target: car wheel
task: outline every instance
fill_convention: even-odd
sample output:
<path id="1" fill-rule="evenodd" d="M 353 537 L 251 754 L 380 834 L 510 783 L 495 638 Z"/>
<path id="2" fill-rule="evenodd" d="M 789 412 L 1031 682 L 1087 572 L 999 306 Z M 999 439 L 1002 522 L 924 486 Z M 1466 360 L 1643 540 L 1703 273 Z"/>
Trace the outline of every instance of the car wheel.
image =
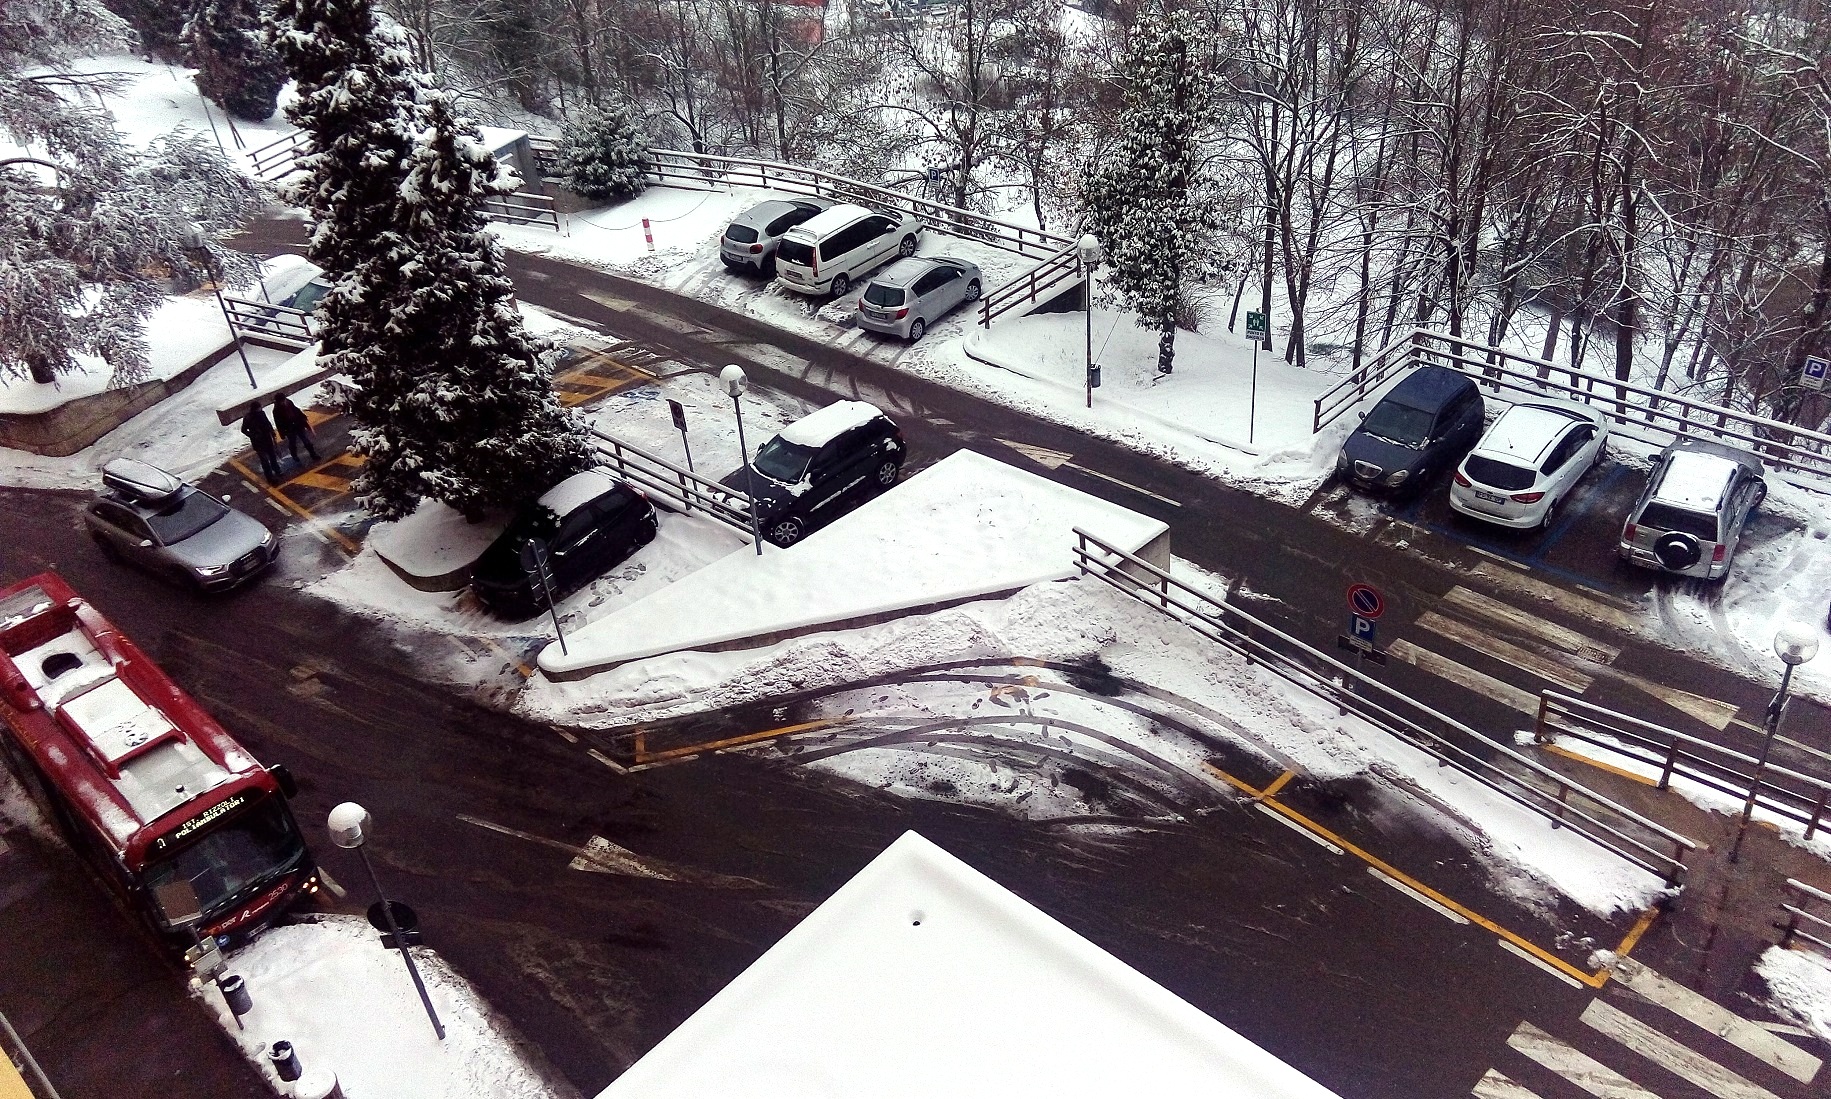
<path id="1" fill-rule="evenodd" d="M 849 288 L 851 283 L 849 277 L 843 273 L 835 276 L 831 284 L 831 292 L 834 297 L 843 296 Z"/>
<path id="2" fill-rule="evenodd" d="M 1668 532 L 1655 541 L 1654 552 L 1656 557 L 1664 567 L 1672 571 L 1681 572 L 1697 564 L 1701 557 L 1701 545 L 1695 537 L 1681 532 Z"/>
<path id="3" fill-rule="evenodd" d="M 982 295 L 982 285 L 977 279 L 970 281 L 966 289 L 965 301 L 970 302 L 977 301 Z"/>
<path id="4" fill-rule="evenodd" d="M 760 268 L 761 273 L 767 277 L 773 277 L 777 272 L 777 266 L 776 257 L 773 253 L 765 258 Z"/>
<path id="5" fill-rule="evenodd" d="M 103 557 L 112 564 L 119 565 L 124 563 L 124 558 L 119 549 L 112 541 L 100 534 L 92 533 L 92 537 Z"/>
<path id="6" fill-rule="evenodd" d="M 912 342 L 919 341 L 925 333 L 926 329 L 925 321 L 918 317 L 911 325 L 908 339 Z"/>
<path id="7" fill-rule="evenodd" d="M 913 235 L 906 235 L 901 241 L 899 245 L 898 253 L 900 257 L 906 258 L 914 255 L 917 249 L 917 244 L 916 237 Z"/>
<path id="8" fill-rule="evenodd" d="M 1549 530 L 1564 500 L 1563 495 L 1555 498 L 1548 504 L 1545 512 L 1537 526 L 1537 530 L 1544 531 Z"/>
<path id="9" fill-rule="evenodd" d="M 775 545 L 786 548 L 798 542 L 805 534 L 804 526 L 799 519 L 787 518 L 770 525 L 767 537 Z"/>
<path id="10" fill-rule="evenodd" d="M 1752 501 L 1749 507 L 1749 512 L 1751 513 L 1762 505 L 1767 494 L 1767 489 L 1765 483 L 1763 482 L 1758 485 Z"/>
<path id="11" fill-rule="evenodd" d="M 886 459 L 879 464 L 874 474 L 876 482 L 880 490 L 887 489 L 895 484 L 900 473 L 900 463 L 892 459 Z"/>

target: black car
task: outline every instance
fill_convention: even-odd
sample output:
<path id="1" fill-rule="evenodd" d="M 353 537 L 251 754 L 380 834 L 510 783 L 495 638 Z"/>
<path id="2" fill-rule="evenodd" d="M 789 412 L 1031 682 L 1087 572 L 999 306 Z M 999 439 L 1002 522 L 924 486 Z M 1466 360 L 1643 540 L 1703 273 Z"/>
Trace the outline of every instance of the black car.
<path id="1" fill-rule="evenodd" d="M 547 607 L 548 593 L 556 602 L 619 563 L 653 539 L 657 530 L 656 513 L 646 497 L 633 487 L 603 471 L 592 469 L 567 478 L 522 510 L 476 562 L 471 585 L 480 601 L 495 613 L 512 618 L 526 618 Z M 543 562 L 548 573 L 543 585 L 539 572 Z"/>
<path id="2" fill-rule="evenodd" d="M 848 401 L 831 405 L 796 421 L 761 447 L 752 463 L 721 478 L 722 485 L 754 495 L 758 502 L 758 522 L 763 536 L 784 548 L 845 512 L 851 504 L 896 484 L 906 452 L 901 430 L 874 406 L 864 402 Z"/>
<path id="3" fill-rule="evenodd" d="M 1366 489 L 1413 491 L 1422 489 L 1434 473 L 1455 466 L 1476 443 L 1484 423 L 1484 406 L 1476 383 L 1466 375 L 1445 367 L 1423 366 L 1403 379 L 1367 413 L 1362 422 L 1345 442 L 1337 462 L 1337 472 L 1354 486 Z"/>

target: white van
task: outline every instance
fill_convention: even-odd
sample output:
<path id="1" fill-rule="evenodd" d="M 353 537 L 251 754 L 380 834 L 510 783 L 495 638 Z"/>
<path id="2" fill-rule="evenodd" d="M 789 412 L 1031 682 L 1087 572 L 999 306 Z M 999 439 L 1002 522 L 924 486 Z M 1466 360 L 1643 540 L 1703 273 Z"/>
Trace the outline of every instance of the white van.
<path id="1" fill-rule="evenodd" d="M 855 280 L 893 258 L 914 255 L 921 226 L 911 215 L 901 212 L 877 213 L 855 204 L 839 204 L 786 232 L 776 254 L 777 278 L 790 289 L 809 294 L 844 294 Z"/>

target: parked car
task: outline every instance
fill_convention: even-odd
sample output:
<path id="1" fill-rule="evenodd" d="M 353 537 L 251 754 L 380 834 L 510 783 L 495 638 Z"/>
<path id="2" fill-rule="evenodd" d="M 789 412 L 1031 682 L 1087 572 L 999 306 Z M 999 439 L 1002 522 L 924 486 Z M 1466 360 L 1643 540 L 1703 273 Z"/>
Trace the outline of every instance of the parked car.
<path id="1" fill-rule="evenodd" d="M 776 254 L 777 278 L 784 286 L 802 293 L 843 295 L 853 283 L 892 258 L 913 256 L 922 227 L 911 214 L 899 212 L 877 213 L 855 204 L 838 204 L 784 234 Z"/>
<path id="2" fill-rule="evenodd" d="M 720 484 L 753 495 L 758 505 L 758 525 L 765 538 L 786 548 L 843 513 L 851 503 L 871 493 L 884 491 L 896 483 L 907 451 L 899 428 L 876 407 L 865 402 L 845 401 L 823 408 L 790 425 L 759 448 L 753 461 L 722 478 Z"/>
<path id="3" fill-rule="evenodd" d="M 1763 464 L 1758 458 L 1741 450 L 1704 440 L 1681 438 L 1668 445 L 1657 458 L 1647 484 L 1625 521 L 1618 552 L 1622 559 L 1636 565 L 1692 577 L 1718 579 L 1726 575 L 1749 517 L 1766 496 Z"/>
<path id="4" fill-rule="evenodd" d="M 930 325 L 961 304 L 978 300 L 983 292 L 981 270 L 967 261 L 947 257 L 901 258 L 873 278 L 857 302 L 857 322 L 860 328 L 901 337 L 912 341 L 919 340 Z"/>
<path id="5" fill-rule="evenodd" d="M 1337 472 L 1357 488 L 1411 491 L 1421 490 L 1435 471 L 1454 465 L 1473 446 L 1485 420 L 1482 400 L 1474 381 L 1458 371 L 1438 366 L 1425 366 L 1414 370 L 1378 401 L 1344 443 L 1337 461 Z"/>
<path id="6" fill-rule="evenodd" d="M 1494 524 L 1517 529 L 1547 527 L 1576 484 L 1603 457 L 1609 428 L 1605 416 L 1585 405 L 1552 399 L 1531 399 L 1514 404 L 1497 417 L 1456 471 L 1448 498 L 1454 511 Z"/>
<path id="7" fill-rule="evenodd" d="M 728 226 L 720 243 L 720 258 L 727 266 L 734 269 L 746 269 L 766 274 L 775 273 L 776 253 L 782 237 L 788 230 L 806 222 L 831 206 L 831 201 L 823 198 L 796 198 L 791 199 L 771 199 L 754 206 L 737 217 Z"/>
<path id="8" fill-rule="evenodd" d="M 653 539 L 659 526 L 652 505 L 639 490 L 603 470 L 592 469 L 568 477 L 522 509 L 479 559 L 473 570 L 471 586 L 481 603 L 503 617 L 526 618 L 548 607 L 548 595 L 557 602 L 621 562 Z M 547 575 L 544 585 L 539 572 L 544 563 Z"/>
<path id="9" fill-rule="evenodd" d="M 224 590 L 246 581 L 270 566 L 278 557 L 280 536 L 255 519 L 226 505 L 223 501 L 161 469 L 141 461 L 117 457 L 102 467 L 102 489 L 85 508 L 82 517 L 92 539 L 109 560 L 134 564 L 180 583 L 204 591 Z"/>

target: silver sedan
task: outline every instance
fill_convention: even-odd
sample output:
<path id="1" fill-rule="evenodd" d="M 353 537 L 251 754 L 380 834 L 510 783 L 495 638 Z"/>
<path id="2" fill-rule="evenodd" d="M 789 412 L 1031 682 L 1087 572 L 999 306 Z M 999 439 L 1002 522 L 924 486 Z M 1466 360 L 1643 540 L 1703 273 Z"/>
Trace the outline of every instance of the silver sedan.
<path id="1" fill-rule="evenodd" d="M 901 258 L 872 279 L 857 302 L 857 322 L 860 328 L 919 341 L 930 325 L 961 304 L 976 301 L 983 293 L 983 274 L 974 264 L 950 257 Z"/>
<path id="2" fill-rule="evenodd" d="M 103 467 L 103 489 L 84 510 L 84 523 L 103 554 L 112 560 L 132 562 L 164 576 L 203 590 L 217 590 L 235 586 L 269 567 L 277 559 L 280 539 L 259 521 L 228 507 L 218 499 L 156 467 L 131 459 L 114 459 Z"/>

